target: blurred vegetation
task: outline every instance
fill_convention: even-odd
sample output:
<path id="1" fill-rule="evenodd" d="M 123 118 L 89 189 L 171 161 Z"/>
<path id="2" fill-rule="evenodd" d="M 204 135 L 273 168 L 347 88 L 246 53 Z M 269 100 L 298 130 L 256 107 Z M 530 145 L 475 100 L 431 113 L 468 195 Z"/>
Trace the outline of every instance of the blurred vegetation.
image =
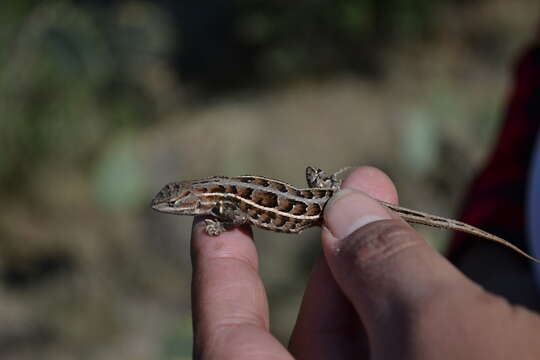
<path id="1" fill-rule="evenodd" d="M 279 177 L 301 186 L 304 166 L 315 165 L 331 170 L 352 164 L 371 163 L 393 175 L 404 204 L 447 215 L 459 205 L 460 197 L 475 169 L 481 166 L 497 128 L 511 63 L 533 34 L 540 5 L 530 1 L 476 0 L 430 0 L 246 1 L 12 1 L 0 2 L 0 235 L 0 357 L 7 359 L 138 358 L 189 359 L 191 351 L 189 295 L 189 220 L 150 213 L 147 204 L 162 184 L 173 179 L 223 174 L 256 173 Z M 262 272 L 271 299 L 273 328 L 281 340 L 288 336 L 313 258 L 318 254 L 317 234 L 314 230 L 290 242 L 290 238 L 258 231 Z M 441 239 L 441 233 L 425 230 L 427 236 Z"/>
<path id="2" fill-rule="evenodd" d="M 351 0 L 325 1 L 299 1 L 292 4 L 284 2 L 250 1 L 239 1 L 241 12 L 239 23 L 243 41 L 258 48 L 258 70 L 266 78 L 281 79 L 302 74 L 322 74 L 347 69 L 370 77 L 381 73 L 379 58 L 382 49 L 386 49 L 396 43 L 429 39 L 435 30 L 438 19 L 437 10 L 448 1 L 415 0 L 414 1 L 390 0 L 383 1 L 369 0 L 355 1 Z"/>
<path id="3" fill-rule="evenodd" d="M 128 129 L 139 129 L 150 124 L 156 116 L 156 104 L 148 86 L 141 77 L 147 65 L 154 65 L 168 50 L 166 30 L 156 15 L 159 10 L 148 4 L 134 4 L 120 8 L 106 20 L 106 14 L 76 6 L 68 2 L 38 2 L 33 6 L 21 6 L 21 2 L 8 2 L 1 13 L 12 21 L 2 22 L 3 48 L 1 61 L 0 96 L 1 106 L 4 111 L 0 132 L 4 151 L 0 154 L 2 190 L 25 186 L 41 166 L 48 166 L 52 160 L 62 163 L 76 163 L 82 172 L 91 166 L 100 149 L 118 132 Z"/>

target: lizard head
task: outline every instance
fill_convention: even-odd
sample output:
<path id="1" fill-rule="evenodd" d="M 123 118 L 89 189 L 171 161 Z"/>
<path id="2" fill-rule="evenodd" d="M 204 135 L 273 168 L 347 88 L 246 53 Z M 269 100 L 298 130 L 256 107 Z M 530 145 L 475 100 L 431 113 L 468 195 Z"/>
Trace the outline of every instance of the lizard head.
<path id="1" fill-rule="evenodd" d="M 154 210 L 165 213 L 184 215 L 193 215 L 206 214 L 208 210 L 204 203 L 200 193 L 193 191 L 192 184 L 191 182 L 181 181 L 179 182 L 172 182 L 164 186 L 155 196 L 152 201 L 151 205 Z"/>

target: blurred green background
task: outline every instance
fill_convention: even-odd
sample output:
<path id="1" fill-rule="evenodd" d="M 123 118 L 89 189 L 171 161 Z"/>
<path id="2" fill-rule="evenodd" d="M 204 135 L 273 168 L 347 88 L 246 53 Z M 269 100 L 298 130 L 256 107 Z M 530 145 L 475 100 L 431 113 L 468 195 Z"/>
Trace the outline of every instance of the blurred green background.
<path id="1" fill-rule="evenodd" d="M 0 2 L 0 305 L 0 359 L 187 359 L 191 357 L 189 229 L 192 219 L 152 213 L 148 204 L 155 193 L 168 181 L 217 175 L 257 174 L 275 177 L 303 187 L 305 166 L 312 165 L 331 171 L 349 165 L 372 164 L 388 172 L 398 186 L 402 205 L 447 216 L 455 216 L 467 185 L 484 160 L 494 140 L 511 83 L 512 63 L 532 39 L 539 20 L 540 4 L 534 0 L 450 0 L 224 1 L 4 1 Z M 290 333 L 313 260 L 320 252 L 317 229 L 295 236 L 255 231 L 261 259 L 261 270 L 270 300 L 273 330 L 284 343 Z M 423 228 L 422 232 L 442 250 L 449 233 Z"/>

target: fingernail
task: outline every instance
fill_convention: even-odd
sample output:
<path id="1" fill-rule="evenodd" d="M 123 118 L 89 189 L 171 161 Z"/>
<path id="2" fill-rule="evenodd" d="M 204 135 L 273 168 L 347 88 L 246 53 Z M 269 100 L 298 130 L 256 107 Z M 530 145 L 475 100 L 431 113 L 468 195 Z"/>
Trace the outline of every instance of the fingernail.
<path id="1" fill-rule="evenodd" d="M 324 225 L 330 232 L 333 238 L 337 241 L 344 238 L 361 227 L 376 221 L 391 219 L 387 210 L 380 205 L 377 201 L 365 194 L 359 191 L 350 189 L 344 189 L 335 194 L 326 207 L 324 213 Z"/>

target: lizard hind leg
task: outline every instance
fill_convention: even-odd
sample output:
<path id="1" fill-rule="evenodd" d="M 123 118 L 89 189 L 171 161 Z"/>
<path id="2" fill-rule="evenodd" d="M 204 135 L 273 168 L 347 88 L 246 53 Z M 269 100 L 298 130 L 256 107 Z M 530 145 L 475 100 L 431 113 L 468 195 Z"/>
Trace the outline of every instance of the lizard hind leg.
<path id="1" fill-rule="evenodd" d="M 341 185 L 342 181 L 337 178 L 338 175 L 346 171 L 351 169 L 351 167 L 345 167 L 330 175 L 326 174 L 323 170 L 309 166 L 306 169 L 306 179 L 309 187 L 316 188 L 326 188 L 339 189 Z"/>
<path id="2" fill-rule="evenodd" d="M 322 170 L 318 168 L 314 168 L 310 166 L 309 165 L 306 169 L 306 180 L 308 184 L 309 187 L 316 187 L 318 179 L 319 179 L 319 175 L 322 171 Z"/>

